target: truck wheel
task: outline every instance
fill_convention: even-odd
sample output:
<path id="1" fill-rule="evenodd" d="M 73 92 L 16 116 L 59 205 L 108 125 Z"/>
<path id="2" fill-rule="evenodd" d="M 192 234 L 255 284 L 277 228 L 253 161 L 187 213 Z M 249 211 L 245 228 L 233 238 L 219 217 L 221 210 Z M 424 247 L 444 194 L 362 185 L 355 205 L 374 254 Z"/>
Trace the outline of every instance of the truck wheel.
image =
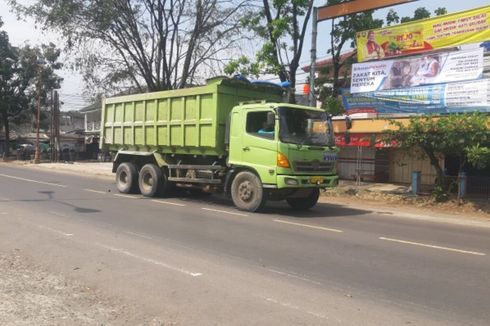
<path id="1" fill-rule="evenodd" d="M 163 187 L 165 181 L 163 177 L 163 172 L 159 167 L 154 164 L 145 164 L 139 173 L 138 183 L 141 194 L 147 197 L 153 197 L 160 193 Z"/>
<path id="2" fill-rule="evenodd" d="M 231 188 L 231 194 L 233 202 L 238 209 L 247 211 L 254 212 L 258 210 L 264 205 L 266 200 L 260 179 L 253 173 L 246 171 L 237 174 L 232 183 Z"/>
<path id="3" fill-rule="evenodd" d="M 133 163 L 126 162 L 119 165 L 116 171 L 116 185 L 119 192 L 127 194 L 137 192 L 137 187 L 138 173 L 136 167 Z"/>
<path id="4" fill-rule="evenodd" d="M 298 210 L 307 210 L 315 206 L 318 201 L 320 192 L 318 188 L 314 188 L 316 189 L 311 189 L 311 190 L 310 194 L 306 197 L 302 198 L 287 198 L 286 200 L 287 202 L 293 209 Z"/>

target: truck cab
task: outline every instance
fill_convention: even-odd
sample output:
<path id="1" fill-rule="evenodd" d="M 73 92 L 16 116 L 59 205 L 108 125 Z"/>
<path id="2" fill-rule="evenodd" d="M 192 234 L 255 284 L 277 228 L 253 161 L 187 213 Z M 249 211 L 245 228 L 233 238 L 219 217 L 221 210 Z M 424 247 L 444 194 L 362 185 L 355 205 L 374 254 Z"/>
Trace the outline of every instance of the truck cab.
<path id="1" fill-rule="evenodd" d="M 338 149 L 334 147 L 334 139 L 331 119 L 325 111 L 310 107 L 280 103 L 254 103 L 237 105 L 231 112 L 229 131 L 229 148 L 228 165 L 238 170 L 242 169 L 250 172 L 258 176 L 268 198 L 274 200 L 281 200 L 286 199 L 293 208 L 311 208 L 318 200 L 319 189 L 333 187 L 338 184 L 338 177 L 336 173 L 336 163 Z M 233 198 L 235 203 L 239 198 Z M 233 186 L 231 192 L 233 197 Z"/>

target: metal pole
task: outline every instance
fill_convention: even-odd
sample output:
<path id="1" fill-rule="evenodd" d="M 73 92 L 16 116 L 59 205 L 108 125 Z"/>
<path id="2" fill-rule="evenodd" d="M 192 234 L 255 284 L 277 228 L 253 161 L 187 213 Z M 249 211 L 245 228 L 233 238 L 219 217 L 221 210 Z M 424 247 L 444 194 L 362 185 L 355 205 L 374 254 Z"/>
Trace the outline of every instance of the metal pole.
<path id="1" fill-rule="evenodd" d="M 40 97 L 41 97 L 40 93 L 41 89 L 40 84 L 40 79 L 38 82 L 38 86 L 37 111 L 37 116 L 36 137 L 36 144 L 34 161 L 35 165 L 40 163 L 40 134 L 39 136 L 40 128 Z M 38 72 L 38 78 L 40 78 L 40 72 Z"/>
<path id="2" fill-rule="evenodd" d="M 310 106 L 316 107 L 315 84 L 315 73 L 317 54 L 317 40 L 318 12 L 318 8 L 314 6 L 313 10 L 312 25 L 312 32 L 311 55 L 310 78 L 310 87 L 309 102 Z"/>
<path id="3" fill-rule="evenodd" d="M 54 89 L 51 89 L 51 104 L 50 102 L 51 107 L 51 111 L 50 128 L 50 158 L 51 162 L 54 162 L 54 141 L 55 137 L 54 132 L 55 116 L 54 118 L 55 113 L 54 110 L 55 106 L 54 101 Z"/>

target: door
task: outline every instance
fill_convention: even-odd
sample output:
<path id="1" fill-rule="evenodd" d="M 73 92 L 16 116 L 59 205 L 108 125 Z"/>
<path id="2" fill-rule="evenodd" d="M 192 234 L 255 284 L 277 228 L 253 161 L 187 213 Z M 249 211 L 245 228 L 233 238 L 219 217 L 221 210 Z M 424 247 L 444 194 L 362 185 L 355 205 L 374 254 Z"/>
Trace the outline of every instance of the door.
<path id="1" fill-rule="evenodd" d="M 264 184 L 276 184 L 277 146 L 278 128 L 275 120 L 272 122 L 267 119 L 269 113 L 274 111 L 261 109 L 263 110 L 248 110 L 241 113 L 246 116 L 241 120 L 244 122 L 241 134 L 233 146 L 236 149 L 231 150 L 232 147 L 230 143 L 230 155 L 233 151 L 235 155 L 240 151 L 240 157 L 241 165 L 248 166 L 256 170 Z"/>

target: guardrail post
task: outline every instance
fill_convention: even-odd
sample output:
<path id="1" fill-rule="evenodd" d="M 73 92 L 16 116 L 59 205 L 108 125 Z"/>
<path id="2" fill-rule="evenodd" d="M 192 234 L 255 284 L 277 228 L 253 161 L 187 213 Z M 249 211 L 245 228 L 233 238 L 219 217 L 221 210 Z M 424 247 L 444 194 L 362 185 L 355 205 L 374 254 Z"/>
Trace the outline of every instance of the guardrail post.
<path id="1" fill-rule="evenodd" d="M 421 171 L 412 171 L 412 181 L 411 185 L 412 189 L 412 193 L 413 195 L 417 195 L 420 191 L 421 177 Z"/>
<path id="2" fill-rule="evenodd" d="M 460 172 L 458 175 L 458 199 L 461 199 L 465 197 L 466 196 L 467 188 L 467 176 L 465 172 Z"/>

